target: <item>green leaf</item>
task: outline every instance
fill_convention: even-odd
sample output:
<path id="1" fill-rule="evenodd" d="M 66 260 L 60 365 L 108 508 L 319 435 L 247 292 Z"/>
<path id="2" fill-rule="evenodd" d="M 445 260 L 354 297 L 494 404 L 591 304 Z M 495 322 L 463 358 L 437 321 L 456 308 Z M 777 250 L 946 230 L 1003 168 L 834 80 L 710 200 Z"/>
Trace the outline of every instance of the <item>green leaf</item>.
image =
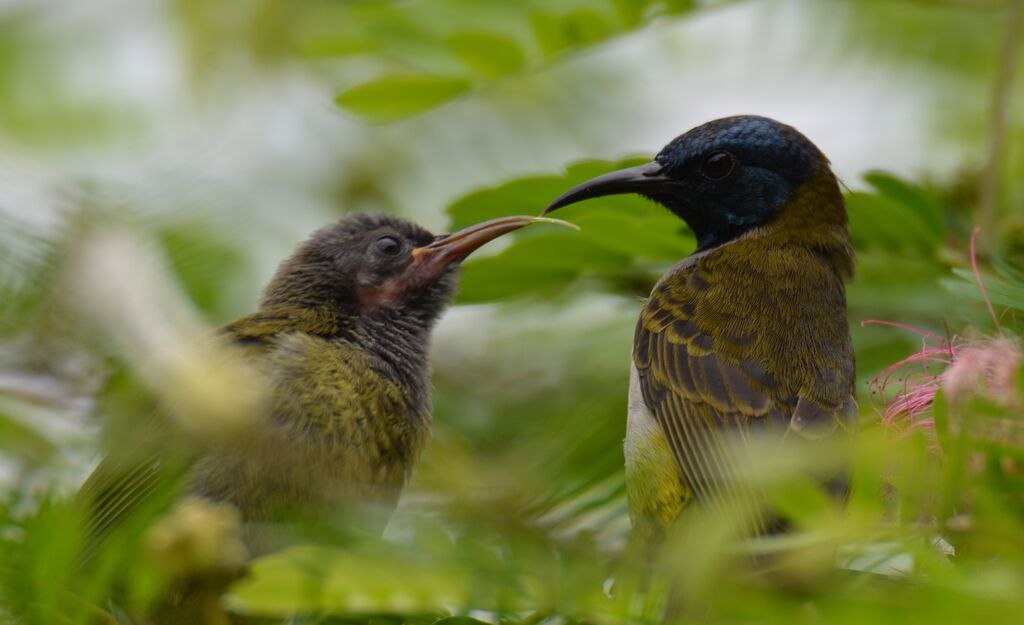
<path id="1" fill-rule="evenodd" d="M 39 312 L 48 305 L 53 293 L 53 285 L 59 272 L 63 248 L 56 242 L 41 237 L 19 219 L 0 210 L 0 336 L 23 332 L 25 327 L 44 318 Z"/>
<path id="2" fill-rule="evenodd" d="M 609 249 L 590 239 L 580 236 L 576 232 L 556 231 L 549 227 L 546 232 L 539 232 L 534 236 L 524 237 L 497 256 L 505 258 L 508 263 L 520 267 L 553 269 L 564 268 L 587 268 L 605 270 L 615 270 L 627 266 L 630 262 L 629 257 Z"/>
<path id="3" fill-rule="evenodd" d="M 992 264 L 998 274 L 1014 284 L 1024 286 L 1024 271 L 1014 266 L 1006 257 L 998 253 L 994 253 L 991 259 Z"/>
<path id="4" fill-rule="evenodd" d="M 551 56 L 569 47 L 570 44 L 563 29 L 560 18 L 556 15 L 547 11 L 537 10 L 530 13 L 529 18 L 531 29 L 541 51 L 544 56 Z"/>
<path id="5" fill-rule="evenodd" d="M 782 516 L 791 520 L 798 525 L 806 527 L 816 522 L 835 516 L 835 505 L 833 501 L 820 485 L 807 476 L 788 480 L 770 487 L 770 497 L 772 502 Z"/>
<path id="6" fill-rule="evenodd" d="M 568 232 L 538 225 L 516 234 L 508 248 L 496 256 L 471 259 L 464 268 L 460 303 L 478 303 L 531 294 L 549 295 L 567 287 L 572 282 L 584 276 L 597 277 L 605 281 L 646 290 L 652 268 L 660 273 L 664 266 L 685 256 L 694 249 L 694 239 L 684 222 L 658 205 L 636 196 L 610 196 L 589 200 L 561 209 L 557 215 L 581 226 L 580 232 Z M 514 180 L 494 188 L 478 191 L 456 201 L 448 208 L 455 230 L 480 221 L 512 214 L 536 214 L 553 199 L 572 186 L 610 171 L 643 163 L 648 159 L 627 159 L 622 161 L 585 161 L 569 165 L 564 176 L 535 176 Z"/>
<path id="7" fill-rule="evenodd" d="M 562 210 L 561 216 L 581 227 L 580 235 L 619 253 L 638 259 L 667 263 L 674 262 L 693 252 L 696 245 L 694 236 L 683 221 L 663 208 L 639 197 L 619 196 L 585 201 Z"/>
<path id="8" fill-rule="evenodd" d="M 333 58 L 375 53 L 381 51 L 378 43 L 367 38 L 337 36 L 337 37 L 308 38 L 299 44 L 299 51 L 303 56 L 311 58 Z"/>
<path id="9" fill-rule="evenodd" d="M 864 175 L 864 180 L 878 191 L 881 195 L 891 198 L 916 215 L 928 226 L 936 237 L 940 237 L 946 232 L 942 217 L 942 207 L 937 198 L 927 192 L 924 188 L 898 178 L 890 174 L 879 171 L 873 171 Z"/>
<path id="10" fill-rule="evenodd" d="M 359 85 L 337 95 L 334 101 L 338 106 L 369 121 L 380 122 L 388 122 L 410 117 L 440 106 L 467 92 L 472 84 L 468 81 L 460 78 L 422 74 L 420 75 L 393 75 Z"/>
<path id="11" fill-rule="evenodd" d="M 652 0 L 613 0 L 613 4 L 623 25 L 627 27 L 633 27 L 641 23 L 645 12 L 652 3 Z"/>
<path id="12" fill-rule="evenodd" d="M 281 553 L 259 558 L 252 565 L 250 576 L 234 586 L 227 599 L 228 606 L 234 611 L 252 615 L 281 616 L 300 614 L 414 614 L 446 612 L 445 605 L 462 605 L 470 589 L 470 581 L 461 569 L 436 562 L 418 562 L 396 548 L 367 548 L 347 550 L 321 547 L 297 547 Z"/>
<path id="13" fill-rule="evenodd" d="M 497 256 L 483 258 L 466 264 L 462 271 L 457 302 L 461 304 L 484 303 L 505 300 L 530 294 L 552 294 L 563 288 L 582 274 L 582 268 L 547 268 L 539 266 L 517 266 L 506 258 Z"/>
<path id="14" fill-rule="evenodd" d="M 899 201 L 886 195 L 861 192 L 849 192 L 845 197 L 852 235 L 855 245 L 859 248 L 881 247 L 901 250 L 905 253 L 914 253 L 929 254 L 934 253 L 941 241 L 941 234 L 936 232 L 918 213 Z"/>
<path id="15" fill-rule="evenodd" d="M 568 14 L 562 18 L 562 27 L 568 41 L 573 45 L 584 45 L 596 43 L 609 37 L 613 31 L 611 26 L 603 14 L 595 10 L 585 9 L 579 9 Z"/>
<path id="16" fill-rule="evenodd" d="M 230 299 L 234 294 L 224 286 L 241 270 L 244 260 L 241 251 L 223 237 L 219 236 L 216 229 L 205 223 L 188 221 L 171 224 L 158 232 L 174 270 L 193 301 L 206 312 L 215 312 L 224 315 L 232 313 Z"/>
<path id="17" fill-rule="evenodd" d="M 541 50 L 545 56 L 551 56 L 571 47 L 590 45 L 606 39 L 613 34 L 614 30 L 606 17 L 601 13 L 592 9 L 578 9 L 563 15 L 558 15 L 548 11 L 536 10 L 529 15 L 531 28 Z"/>
<path id="18" fill-rule="evenodd" d="M 998 276 L 981 276 L 990 302 L 995 306 L 1003 306 L 1024 311 L 1024 275 L 1001 257 L 997 256 L 992 260 Z M 962 280 L 944 280 L 943 284 L 948 289 L 959 296 L 978 301 L 984 301 L 985 297 L 978 285 L 973 271 L 965 268 L 955 268 L 952 272 Z"/>
<path id="19" fill-rule="evenodd" d="M 457 200 L 446 209 L 452 220 L 450 228 L 454 231 L 481 221 L 512 214 L 538 214 L 560 191 L 566 188 L 562 178 L 555 176 L 538 176 L 517 179 L 493 188 L 475 192 Z"/>
<path id="20" fill-rule="evenodd" d="M 599 175 L 618 169 L 642 164 L 648 160 L 644 158 L 631 158 L 619 161 L 581 161 L 568 166 L 564 175 L 531 176 L 512 180 L 496 187 L 474 192 L 457 200 L 446 209 L 452 219 L 452 229 L 459 229 L 484 220 L 515 214 L 538 214 L 557 196 L 571 187 Z M 624 200 L 634 200 L 634 205 L 651 205 L 641 200 L 624 196 L 614 196 L 600 199 L 602 203 L 619 203 Z M 569 209 L 564 209 L 557 214 L 563 215 Z"/>
<path id="21" fill-rule="evenodd" d="M 446 43 L 450 51 L 473 72 L 485 78 L 498 78 L 520 72 L 525 68 L 526 60 L 523 51 L 515 40 L 501 34 L 482 32 L 461 32 L 447 37 Z"/>
<path id="22" fill-rule="evenodd" d="M 1005 306 L 1024 311 L 1024 286 L 1015 285 L 1005 280 L 990 276 L 983 276 L 983 282 L 990 301 L 995 306 Z M 963 280 L 961 281 L 944 281 L 945 286 L 958 295 L 965 296 L 978 301 L 984 301 L 984 296 L 978 285 L 973 271 L 962 268 L 954 268 L 952 272 Z"/>
<path id="23" fill-rule="evenodd" d="M 923 188 L 883 172 L 876 171 L 865 175 L 865 181 L 874 188 L 875 192 L 849 192 L 845 197 L 853 240 L 857 249 L 880 248 L 911 253 L 932 254 L 936 252 L 945 234 L 945 228 L 942 205 L 938 199 Z"/>
<path id="24" fill-rule="evenodd" d="M 34 429 L 26 425 L 22 420 L 16 419 L 0 407 L 0 450 L 34 464 L 42 463 L 53 456 L 59 448 L 44 436 Z"/>

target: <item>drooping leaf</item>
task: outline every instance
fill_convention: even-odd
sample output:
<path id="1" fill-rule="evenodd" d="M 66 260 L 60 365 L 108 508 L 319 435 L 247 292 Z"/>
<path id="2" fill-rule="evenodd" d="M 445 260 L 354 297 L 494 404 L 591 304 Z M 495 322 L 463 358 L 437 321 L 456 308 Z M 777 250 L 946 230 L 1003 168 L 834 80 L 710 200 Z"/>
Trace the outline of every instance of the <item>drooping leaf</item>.
<path id="1" fill-rule="evenodd" d="M 864 175 L 864 180 L 878 191 L 881 195 L 891 198 L 918 216 L 928 227 L 934 236 L 941 236 L 946 229 L 942 219 L 942 207 L 937 198 L 929 193 L 922 187 L 882 171 L 873 171 Z"/>
<path id="2" fill-rule="evenodd" d="M 589 200 L 561 209 L 556 215 L 580 226 L 579 233 L 535 226 L 516 234 L 509 247 L 496 256 L 470 259 L 465 265 L 459 302 L 477 303 L 530 294 L 553 294 L 583 276 L 598 277 L 606 281 L 616 279 L 630 283 L 638 278 L 648 282 L 652 267 L 666 267 L 694 250 L 694 238 L 684 222 L 663 208 L 638 196 L 610 196 Z M 558 195 L 577 184 L 610 171 L 643 163 L 648 159 L 627 159 L 622 161 L 583 161 L 568 166 L 563 176 L 536 176 L 517 179 L 496 187 L 472 193 L 454 202 L 448 209 L 454 230 L 479 221 L 512 214 L 537 214 Z"/>
<path id="3" fill-rule="evenodd" d="M 471 82 L 461 78 L 423 74 L 390 75 L 389 76 L 352 87 L 336 96 L 335 103 L 342 108 L 369 121 L 382 122 L 393 121 L 416 115 L 438 107 L 458 97 L 471 88 Z"/>
<path id="4" fill-rule="evenodd" d="M 942 204 L 939 199 L 922 187 L 884 172 L 875 171 L 864 175 L 865 181 L 874 188 L 874 192 L 858 191 L 847 193 L 845 197 L 853 241 L 858 250 L 874 248 L 906 253 L 911 252 L 934 253 L 941 243 L 946 231 Z"/>
<path id="5" fill-rule="evenodd" d="M 632 158 L 619 161 L 582 161 L 569 165 L 563 175 L 532 176 L 515 179 L 495 187 L 474 192 L 457 200 L 446 209 L 451 217 L 453 230 L 481 221 L 511 214 L 538 214 L 561 193 L 576 185 L 589 179 L 616 169 L 634 166 L 646 162 L 646 158 Z M 625 208 L 637 208 L 642 211 L 644 206 L 653 206 L 648 202 L 628 196 L 614 196 L 600 199 L 599 202 L 605 205 L 614 203 Z M 564 215 L 571 207 L 558 212 L 555 216 Z M 595 201 L 588 204 L 593 207 Z"/>
<path id="6" fill-rule="evenodd" d="M 462 280 L 459 303 L 473 303 L 491 301 L 532 293 L 549 293 L 567 285 L 585 271 L 612 271 L 629 266 L 630 258 L 611 250 L 589 239 L 566 232 L 551 232 L 523 238 L 499 254 L 467 264 Z"/>
<path id="7" fill-rule="evenodd" d="M 454 34 L 446 38 L 446 44 L 451 52 L 474 73 L 484 78 L 497 78 L 521 72 L 527 63 L 524 53 L 516 40 L 499 33 L 467 31 Z"/>
<path id="8" fill-rule="evenodd" d="M 989 299 L 993 305 L 1001 307 L 1008 307 L 1024 311 L 1024 285 L 1013 283 L 1007 279 L 991 276 L 983 276 L 983 283 Z M 984 295 L 978 287 L 974 273 L 970 269 L 954 268 L 953 273 L 958 276 L 961 280 L 944 280 L 942 284 L 957 296 L 977 301 L 984 301 Z"/>
<path id="9" fill-rule="evenodd" d="M 859 248 L 877 247 L 905 252 L 933 253 L 941 242 L 941 232 L 935 230 L 929 222 L 918 213 L 916 209 L 891 196 L 855 191 L 845 195 L 851 230 L 855 246 Z"/>
<path id="10" fill-rule="evenodd" d="M 509 267 L 509 263 L 499 257 L 488 257 L 469 263 L 463 268 L 457 303 L 464 304 L 486 303 L 504 300 L 529 294 L 550 295 L 565 287 L 577 278 L 583 271 L 563 268 L 549 269 L 535 266 L 531 267 Z"/>

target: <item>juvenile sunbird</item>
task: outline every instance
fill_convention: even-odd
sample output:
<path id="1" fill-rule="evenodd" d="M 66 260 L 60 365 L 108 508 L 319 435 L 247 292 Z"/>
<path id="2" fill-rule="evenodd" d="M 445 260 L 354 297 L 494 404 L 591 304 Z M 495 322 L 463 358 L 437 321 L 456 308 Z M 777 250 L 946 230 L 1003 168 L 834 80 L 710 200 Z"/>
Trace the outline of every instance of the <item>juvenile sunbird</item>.
<path id="1" fill-rule="evenodd" d="M 625 448 L 628 504 L 635 531 L 642 541 L 661 537 L 691 500 L 749 517 L 755 533 L 776 530 L 786 522 L 765 511 L 763 493 L 748 480 L 751 470 L 743 443 L 755 436 L 769 440 L 820 440 L 845 435 L 856 427 L 854 358 L 848 326 L 844 282 L 853 275 L 854 259 L 844 202 L 837 180 L 822 152 L 794 128 L 761 116 L 737 116 L 710 121 L 672 140 L 649 164 L 605 174 L 568 190 L 548 206 L 544 213 L 590 198 L 635 192 L 660 204 L 685 221 L 696 236 L 698 249 L 659 278 L 642 310 L 634 336 Z M 845 488 L 845 470 L 821 477 L 839 495 Z"/>
<path id="2" fill-rule="evenodd" d="M 241 433 L 235 441 L 199 441 L 185 463 L 177 495 L 232 506 L 241 518 L 243 534 L 250 539 L 252 527 L 300 518 L 327 518 L 350 507 L 369 505 L 391 512 L 428 438 L 431 422 L 431 402 L 428 356 L 431 328 L 453 298 L 460 261 L 489 241 L 537 221 L 556 221 L 537 217 L 507 217 L 474 225 L 449 235 L 437 236 L 410 222 L 386 215 L 352 214 L 314 233 L 283 263 L 265 289 L 257 312 L 220 327 L 214 339 L 234 347 L 266 388 L 261 418 L 254 420 L 255 433 Z M 170 461 L 159 437 L 149 436 L 142 449 L 107 456 L 82 489 L 94 543 L 149 498 Z"/>

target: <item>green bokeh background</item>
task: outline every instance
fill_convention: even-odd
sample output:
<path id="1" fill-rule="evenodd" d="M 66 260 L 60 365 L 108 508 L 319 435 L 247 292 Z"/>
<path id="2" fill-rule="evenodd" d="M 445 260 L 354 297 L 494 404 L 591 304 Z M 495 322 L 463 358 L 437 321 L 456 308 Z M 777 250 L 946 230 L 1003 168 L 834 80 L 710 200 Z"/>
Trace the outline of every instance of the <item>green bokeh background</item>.
<path id="1" fill-rule="evenodd" d="M 972 226 L 982 224 L 980 260 L 1005 336 L 1013 342 L 1024 290 L 1024 63 L 1017 0 L 908 1 L 447 0 L 383 1 L 15 0 L 0 8 L 0 623 L 92 622 L 82 604 L 102 598 L 115 574 L 68 599 L 77 529 L 59 503 L 80 483 L 118 427 L 157 404 L 136 355 L 165 324 L 195 330 L 173 315 L 123 329 L 117 313 L 136 309 L 163 316 L 162 296 L 210 327 L 249 312 L 277 263 L 312 230 L 352 210 L 395 212 L 441 232 L 494 216 L 535 213 L 562 190 L 591 176 L 648 158 L 673 136 L 708 119 L 738 113 L 766 114 L 799 127 L 828 154 L 844 183 L 859 266 L 849 300 L 865 434 L 857 454 L 862 484 L 844 524 L 823 512 L 812 488 L 783 479 L 780 492 L 821 542 L 916 559 L 911 576 L 825 572 L 802 555 L 784 584 L 753 584 L 718 550 L 722 543 L 698 518 L 689 534 L 709 537 L 704 551 L 687 542 L 663 559 L 707 605 L 684 619 L 726 623 L 1017 622 L 1024 611 L 1024 533 L 1019 440 L 962 444 L 986 456 L 980 474 L 948 446 L 944 464 L 932 457 L 919 433 L 902 438 L 877 424 L 880 406 L 866 381 L 921 346 L 915 333 L 861 323 L 875 319 L 910 324 L 947 336 L 991 337 L 995 330 L 968 266 Z M 231 609 L 261 615 L 301 614 L 300 622 L 465 620 L 525 622 L 657 622 L 659 575 L 647 591 L 622 561 L 627 532 L 622 451 L 630 343 L 638 305 L 658 276 L 695 246 L 683 223 L 643 199 L 624 197 L 591 201 L 561 211 L 581 232 L 534 226 L 466 263 L 459 300 L 434 333 L 435 434 L 383 542 L 315 533 L 322 546 L 267 560 L 227 601 Z M 160 577 L 131 544 L 109 546 L 111 567 L 136 579 L 128 604 L 145 605 Z M 105 245 L 105 232 L 136 242 L 134 248 L 111 246 L 112 262 L 126 271 L 107 277 L 78 272 L 82 247 Z M 954 410 L 1018 420 L 1021 412 L 987 405 Z M 956 558 L 942 556 L 928 543 L 939 534 L 956 546 Z M 958 534 L 944 524 L 964 513 L 974 525 Z M 132 273 L 142 257 L 165 269 L 157 274 Z M 883 482 L 900 486 L 896 502 L 883 500 Z M 128 309 L 126 293 L 142 293 L 143 308 Z M 622 565 L 614 592 L 603 592 Z"/>

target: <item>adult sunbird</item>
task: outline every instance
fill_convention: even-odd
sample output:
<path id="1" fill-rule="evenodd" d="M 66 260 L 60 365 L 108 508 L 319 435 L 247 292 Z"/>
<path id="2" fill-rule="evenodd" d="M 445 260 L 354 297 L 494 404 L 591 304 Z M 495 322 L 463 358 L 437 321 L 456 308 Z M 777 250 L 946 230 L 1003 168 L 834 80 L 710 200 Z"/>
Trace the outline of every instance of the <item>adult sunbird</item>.
<path id="1" fill-rule="evenodd" d="M 857 423 L 854 360 L 847 318 L 844 281 L 852 277 L 854 259 L 844 202 L 837 180 L 822 152 L 796 129 L 765 117 L 739 116 L 710 121 L 672 140 L 649 164 L 605 174 L 568 190 L 545 209 L 545 213 L 586 199 L 635 192 L 662 205 L 689 224 L 697 239 L 697 250 L 663 275 L 653 288 L 637 323 L 633 347 L 625 448 L 628 504 L 635 531 L 642 540 L 661 536 L 691 499 L 749 516 L 754 531 L 773 531 L 785 523 L 765 510 L 760 490 L 738 476 L 751 473 L 743 442 L 757 436 L 782 439 L 793 433 L 801 439 L 821 439 L 851 432 Z M 845 491 L 845 474 L 824 476 L 833 491 Z"/>
<path id="2" fill-rule="evenodd" d="M 431 422 L 428 346 L 432 326 L 454 297 L 460 261 L 489 241 L 545 218 L 515 216 L 492 220 L 439 237 L 412 223 L 386 215 L 353 214 L 313 234 L 281 265 L 263 293 L 258 311 L 221 327 L 212 341 L 235 348 L 240 359 L 257 374 L 266 398 L 252 432 L 242 433 L 230 441 L 202 442 L 187 457 L 176 495 L 232 505 L 241 518 L 243 535 L 249 540 L 253 528 L 299 518 L 324 518 L 350 507 L 372 504 L 390 514 L 427 440 Z M 159 433 L 137 444 L 145 448 L 103 461 L 79 493 L 89 513 L 88 529 L 95 542 L 130 515 L 151 495 L 172 458 Z"/>

